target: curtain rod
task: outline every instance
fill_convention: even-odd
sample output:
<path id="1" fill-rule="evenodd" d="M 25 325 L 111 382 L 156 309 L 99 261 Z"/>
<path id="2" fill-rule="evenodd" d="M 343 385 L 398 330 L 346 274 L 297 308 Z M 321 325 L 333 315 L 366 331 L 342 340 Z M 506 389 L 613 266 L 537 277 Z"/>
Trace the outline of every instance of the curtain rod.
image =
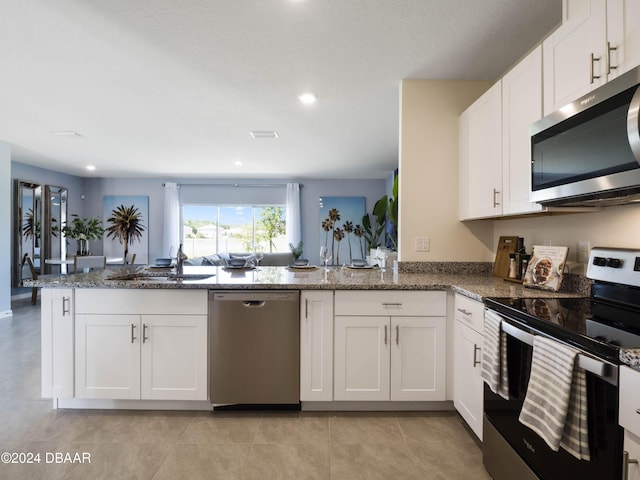
<path id="1" fill-rule="evenodd" d="M 228 183 L 211 183 L 201 184 L 189 183 L 183 184 L 177 183 L 178 186 L 195 186 L 199 187 L 216 186 L 237 187 L 235 188 L 244 187 L 286 187 L 288 184 L 250 184 Z M 163 188 L 167 184 L 162 183 Z M 300 187 L 303 187 L 303 184 L 299 184 Z"/>

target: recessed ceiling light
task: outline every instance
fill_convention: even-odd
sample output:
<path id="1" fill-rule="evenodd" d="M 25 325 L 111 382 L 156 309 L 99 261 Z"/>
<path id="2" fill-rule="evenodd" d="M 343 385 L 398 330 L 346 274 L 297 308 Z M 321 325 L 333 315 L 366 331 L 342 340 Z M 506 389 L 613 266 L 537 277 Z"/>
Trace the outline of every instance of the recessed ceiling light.
<path id="1" fill-rule="evenodd" d="M 273 131 L 249 131 L 250 135 L 254 138 L 259 139 L 274 138 L 278 138 L 278 136 L 277 132 Z"/>
<path id="2" fill-rule="evenodd" d="M 312 104 L 316 102 L 316 96 L 312 93 L 306 93 L 299 95 L 298 98 L 303 104 Z"/>
<path id="3" fill-rule="evenodd" d="M 86 170 L 91 171 L 95 171 L 96 169 L 97 168 L 93 165 L 87 165 L 85 168 Z"/>
<path id="4" fill-rule="evenodd" d="M 60 130 L 58 131 L 52 131 L 51 133 L 56 136 L 77 137 L 82 137 L 82 135 L 75 131 L 67 130 Z"/>
<path id="5" fill-rule="evenodd" d="M 243 164 L 243 162 L 241 161 L 236 161 L 235 160 L 234 165 L 238 166 L 242 166 Z"/>

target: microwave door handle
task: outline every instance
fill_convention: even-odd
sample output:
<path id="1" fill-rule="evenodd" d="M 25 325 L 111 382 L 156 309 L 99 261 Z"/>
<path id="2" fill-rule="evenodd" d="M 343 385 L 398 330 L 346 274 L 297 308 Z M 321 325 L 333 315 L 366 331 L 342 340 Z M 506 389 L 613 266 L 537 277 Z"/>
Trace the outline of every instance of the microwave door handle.
<path id="1" fill-rule="evenodd" d="M 627 115 L 627 133 L 630 146 L 636 160 L 640 164 L 640 87 L 639 87 L 632 98 Z"/>
<path id="2" fill-rule="evenodd" d="M 580 353 L 578 356 L 579 367 L 591 373 L 600 377 L 607 377 L 607 364 L 601 361 Z M 513 337 L 530 346 L 533 346 L 534 335 L 524 331 L 506 322 L 502 322 L 501 327 L 504 332 Z"/>

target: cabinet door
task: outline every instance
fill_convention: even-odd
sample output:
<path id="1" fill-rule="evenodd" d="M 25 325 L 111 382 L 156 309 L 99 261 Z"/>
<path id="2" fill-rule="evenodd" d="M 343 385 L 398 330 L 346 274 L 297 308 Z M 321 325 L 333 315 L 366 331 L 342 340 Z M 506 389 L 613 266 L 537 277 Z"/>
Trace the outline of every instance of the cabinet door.
<path id="1" fill-rule="evenodd" d="M 547 115 L 604 83 L 606 78 L 606 0 L 589 0 L 579 14 L 567 21 L 543 42 L 544 108 L 544 115 Z M 593 54 L 594 61 L 590 60 Z"/>
<path id="2" fill-rule="evenodd" d="M 76 397 L 81 398 L 140 399 L 140 317 L 136 315 L 84 315 L 77 314 L 76 318 L 75 347 Z"/>
<path id="3" fill-rule="evenodd" d="M 540 211 L 542 207 L 538 204 L 530 202 L 529 197 L 531 189 L 531 153 L 529 125 L 542 118 L 542 48 L 540 45 L 504 76 L 502 80 L 503 132 L 503 205 L 502 214 L 516 214 Z"/>
<path id="4" fill-rule="evenodd" d="M 633 434 L 627 430 L 625 430 L 624 437 L 624 451 L 628 453 L 629 460 L 635 460 L 639 463 L 629 463 L 622 467 L 627 469 L 627 476 L 622 477 L 628 480 L 640 480 L 640 437 Z"/>
<path id="5" fill-rule="evenodd" d="M 203 315 L 142 315 L 140 336 L 141 348 L 141 357 L 140 378 L 142 399 L 167 400 L 206 400 L 208 395 L 207 382 L 207 317 Z"/>
<path id="6" fill-rule="evenodd" d="M 636 0 L 607 0 L 607 79 L 609 80 L 624 73 L 640 64 L 640 21 L 640 3 Z"/>
<path id="7" fill-rule="evenodd" d="M 460 118 L 460 220 L 498 216 L 502 213 L 501 199 L 502 189 L 502 105 L 501 82 L 497 82 L 463 113 Z"/>
<path id="8" fill-rule="evenodd" d="M 301 296 L 300 329 L 300 400 L 305 401 L 333 401 L 333 292 L 327 291 L 302 291 Z"/>
<path id="9" fill-rule="evenodd" d="M 481 441 L 482 439 L 483 391 L 483 383 L 480 373 L 481 348 L 483 343 L 483 336 L 460 321 L 456 320 L 454 324 L 454 406 Z"/>
<path id="10" fill-rule="evenodd" d="M 74 330 L 73 289 L 42 289 L 41 294 L 41 356 L 42 378 L 42 396 L 54 398 L 72 398 L 74 394 Z"/>
<path id="11" fill-rule="evenodd" d="M 446 317 L 391 317 L 391 383 L 390 396 L 391 400 L 438 401 L 445 400 L 446 392 Z"/>
<path id="12" fill-rule="evenodd" d="M 335 316 L 335 375 L 334 396 L 335 400 L 389 400 L 390 355 L 389 350 L 390 333 L 389 317 L 365 316 Z"/>

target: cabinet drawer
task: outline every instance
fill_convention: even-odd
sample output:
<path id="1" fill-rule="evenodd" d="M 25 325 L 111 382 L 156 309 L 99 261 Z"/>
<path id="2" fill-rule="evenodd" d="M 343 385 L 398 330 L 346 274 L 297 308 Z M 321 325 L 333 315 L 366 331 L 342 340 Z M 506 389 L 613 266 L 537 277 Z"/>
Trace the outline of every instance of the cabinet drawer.
<path id="1" fill-rule="evenodd" d="M 75 296 L 75 303 L 76 313 L 83 314 L 158 314 L 173 315 L 177 314 L 192 315 L 206 315 L 208 307 L 207 302 L 207 290 L 195 290 L 182 289 L 178 290 L 164 289 L 76 289 Z"/>
<path id="2" fill-rule="evenodd" d="M 619 424 L 627 430 L 636 435 L 640 436 L 640 372 L 626 366 L 620 366 L 619 390 Z"/>
<path id="3" fill-rule="evenodd" d="M 372 291 L 335 291 L 335 315 L 412 316 L 446 316 L 446 292 L 438 291 Z"/>
<path id="4" fill-rule="evenodd" d="M 484 321 L 484 304 L 480 302 L 471 299 L 461 294 L 456 294 L 455 299 L 455 319 L 467 325 L 479 333 L 483 333 Z"/>

